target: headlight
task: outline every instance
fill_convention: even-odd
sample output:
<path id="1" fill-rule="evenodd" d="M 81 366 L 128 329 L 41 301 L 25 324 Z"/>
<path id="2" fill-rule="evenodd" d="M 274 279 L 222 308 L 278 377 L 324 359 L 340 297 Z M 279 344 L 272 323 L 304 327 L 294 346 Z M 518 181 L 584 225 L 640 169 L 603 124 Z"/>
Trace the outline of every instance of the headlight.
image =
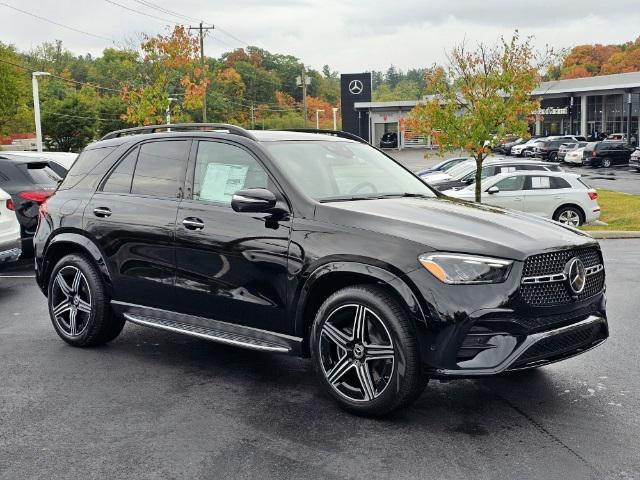
<path id="1" fill-rule="evenodd" d="M 434 253 L 435 254 L 424 254 L 419 257 L 420 263 L 433 275 L 439 280 L 444 283 L 451 284 L 476 284 L 499 283 L 504 281 L 507 277 L 514 261 L 494 258 L 460 254 L 456 254 Z"/>

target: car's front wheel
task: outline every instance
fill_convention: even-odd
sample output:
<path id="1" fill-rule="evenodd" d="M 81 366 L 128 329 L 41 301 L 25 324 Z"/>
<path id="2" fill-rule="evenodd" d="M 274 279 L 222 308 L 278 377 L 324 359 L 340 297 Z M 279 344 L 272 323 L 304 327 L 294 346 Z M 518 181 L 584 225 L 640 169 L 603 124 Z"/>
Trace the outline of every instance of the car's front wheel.
<path id="1" fill-rule="evenodd" d="M 327 392 L 345 409 L 361 415 L 380 416 L 411 403 L 420 395 L 426 383 L 419 357 L 417 342 L 406 313 L 397 300 L 380 286 L 362 285 L 342 289 L 330 296 L 322 305 L 316 315 L 311 334 L 311 348 L 314 365 Z"/>
<path id="2" fill-rule="evenodd" d="M 612 163 L 611 159 L 607 158 L 603 158 L 605 159 L 602 159 L 602 167 L 608 168 L 611 167 Z"/>
<path id="3" fill-rule="evenodd" d="M 557 152 L 551 152 L 549 156 L 549 161 L 552 162 L 556 162 L 557 160 L 557 156 L 558 156 Z"/>
<path id="4" fill-rule="evenodd" d="M 82 255 L 72 254 L 64 257 L 56 264 L 49 279 L 48 294 L 48 301 L 50 316 L 55 330 L 62 339 L 73 346 L 86 347 L 107 343 L 118 336 L 124 325 L 124 319 L 114 316 L 111 311 L 108 298 L 101 275 L 94 263 Z"/>

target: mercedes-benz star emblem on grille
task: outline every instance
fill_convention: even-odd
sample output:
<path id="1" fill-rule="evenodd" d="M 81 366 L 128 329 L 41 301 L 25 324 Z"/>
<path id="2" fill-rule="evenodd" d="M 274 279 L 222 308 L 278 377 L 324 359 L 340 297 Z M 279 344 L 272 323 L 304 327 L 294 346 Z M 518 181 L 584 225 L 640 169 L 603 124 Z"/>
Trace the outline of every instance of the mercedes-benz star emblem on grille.
<path id="1" fill-rule="evenodd" d="M 579 258 L 574 257 L 565 265 L 565 271 L 570 289 L 575 295 L 580 294 L 584 290 L 586 283 L 586 272 L 584 264 Z"/>
<path id="2" fill-rule="evenodd" d="M 354 94 L 355 95 L 359 95 L 363 90 L 363 83 L 359 80 L 355 79 L 350 82 L 348 88 L 350 93 Z"/>

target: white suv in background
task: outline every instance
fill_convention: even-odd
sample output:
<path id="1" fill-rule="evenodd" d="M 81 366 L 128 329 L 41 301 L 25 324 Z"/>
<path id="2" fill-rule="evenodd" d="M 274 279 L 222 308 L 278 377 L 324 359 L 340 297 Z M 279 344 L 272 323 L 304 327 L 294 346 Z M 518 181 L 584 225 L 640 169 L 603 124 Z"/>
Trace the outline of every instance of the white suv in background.
<path id="1" fill-rule="evenodd" d="M 563 172 L 529 171 L 517 171 L 509 173 L 504 173 L 482 180 L 482 202 L 489 205 L 517 210 L 552 219 L 564 224 L 574 227 L 597 220 L 600 216 L 600 208 L 597 202 L 598 195 L 596 190 L 587 185 L 575 174 Z M 448 190 L 441 193 L 453 197 L 473 201 L 475 197 L 475 184 L 460 190 Z"/>
<path id="2" fill-rule="evenodd" d="M 21 256 L 21 244 L 20 227 L 15 213 L 13 210 L 13 202 L 10 195 L 0 188 L 0 264 L 15 261 Z"/>

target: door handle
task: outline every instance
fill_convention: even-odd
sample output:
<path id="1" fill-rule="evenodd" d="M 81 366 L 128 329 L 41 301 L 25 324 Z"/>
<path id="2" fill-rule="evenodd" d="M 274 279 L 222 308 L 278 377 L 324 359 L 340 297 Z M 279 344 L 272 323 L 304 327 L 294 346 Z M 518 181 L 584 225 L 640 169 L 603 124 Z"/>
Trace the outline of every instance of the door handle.
<path id="1" fill-rule="evenodd" d="M 200 230 L 204 229 L 205 224 L 204 223 L 201 219 L 194 217 L 188 217 L 183 220 L 183 225 L 186 229 L 193 230 Z"/>
<path id="2" fill-rule="evenodd" d="M 106 207 L 98 207 L 93 210 L 94 215 L 101 218 L 108 217 L 112 215 L 112 213 L 110 209 Z"/>

